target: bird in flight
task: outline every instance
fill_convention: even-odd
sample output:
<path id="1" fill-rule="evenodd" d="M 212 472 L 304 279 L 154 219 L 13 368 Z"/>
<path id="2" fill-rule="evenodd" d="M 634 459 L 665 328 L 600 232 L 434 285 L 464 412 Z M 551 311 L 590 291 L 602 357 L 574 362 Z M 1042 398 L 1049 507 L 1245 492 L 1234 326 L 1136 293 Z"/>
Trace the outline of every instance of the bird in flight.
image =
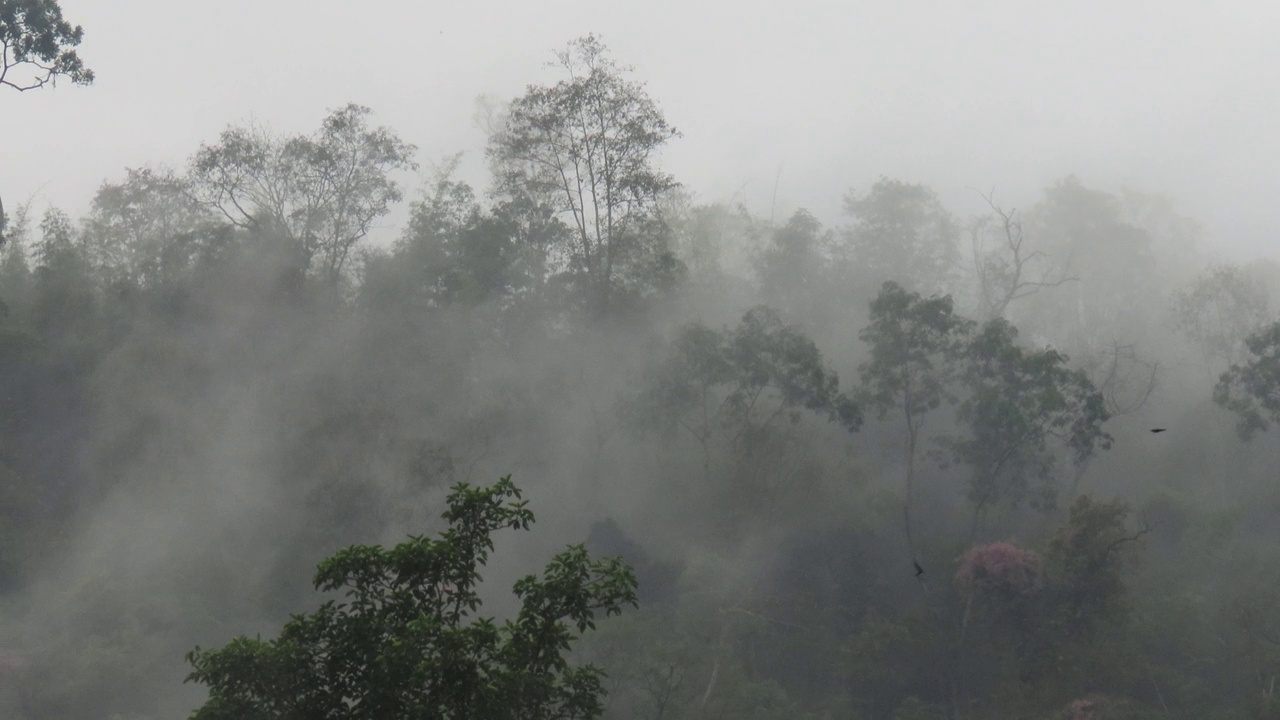
<path id="1" fill-rule="evenodd" d="M 1166 431 L 1166 428 L 1152 428 L 1150 431 L 1151 433 L 1156 434 L 1161 433 Z"/>
<path id="2" fill-rule="evenodd" d="M 917 561 L 913 560 L 913 564 L 915 569 L 915 577 L 920 577 L 925 572 L 922 566 Z"/>

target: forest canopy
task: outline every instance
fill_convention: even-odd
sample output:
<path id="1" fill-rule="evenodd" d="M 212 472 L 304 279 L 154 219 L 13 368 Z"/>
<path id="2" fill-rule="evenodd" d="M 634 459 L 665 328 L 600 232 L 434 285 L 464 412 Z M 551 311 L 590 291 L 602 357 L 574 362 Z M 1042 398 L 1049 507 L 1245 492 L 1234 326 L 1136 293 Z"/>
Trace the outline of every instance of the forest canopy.
<path id="1" fill-rule="evenodd" d="M 664 163 L 664 150 L 686 141 L 658 97 L 593 34 L 552 53 L 551 76 L 505 99 L 486 128 L 486 185 L 468 183 L 457 159 L 422 158 L 412 127 L 390 128 L 374 108 L 340 99 L 298 134 L 238 121 L 193 147 L 184 166 L 137 165 L 103 181 L 84 214 L 10 200 L 0 261 L 0 716 L 20 718 L 654 718 L 1272 718 L 1280 715 L 1280 531 L 1274 467 L 1280 411 L 1280 264 L 1220 262 L 1174 204 L 1068 177 L 979 197 L 981 211 L 968 216 L 922 179 L 886 176 L 843 192 L 843 216 L 825 219 L 801 206 L 761 215 L 734 201 L 708 202 Z M 5 72 L 26 62 L 36 87 L 61 75 L 83 85 L 95 78 L 75 54 L 82 35 L 50 0 L 0 0 Z M 391 242 L 377 243 L 373 231 L 396 223 Z"/>

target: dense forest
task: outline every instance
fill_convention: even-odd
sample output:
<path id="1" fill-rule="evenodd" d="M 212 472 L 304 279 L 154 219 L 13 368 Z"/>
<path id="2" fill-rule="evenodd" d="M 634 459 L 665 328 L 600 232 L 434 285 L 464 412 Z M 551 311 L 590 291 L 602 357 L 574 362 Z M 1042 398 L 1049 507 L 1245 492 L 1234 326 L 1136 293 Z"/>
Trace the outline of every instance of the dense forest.
<path id="1" fill-rule="evenodd" d="M 434 587 L 432 618 L 451 613 L 451 643 L 504 632 L 520 663 L 554 645 L 557 696 L 538 706 L 455 713 L 389 706 L 349 717 L 968 719 L 1280 718 L 1280 489 L 1275 476 L 1280 408 L 1280 263 L 1221 264 L 1200 225 L 1161 195 L 1100 189 L 1073 175 L 1050 182 L 1022 209 L 994 190 L 977 217 L 953 214 L 928 185 L 890 177 L 847 191 L 844 218 L 828 226 L 802 208 L 765 218 L 733 203 L 706 203 L 662 167 L 662 149 L 682 136 L 633 72 L 590 35 L 556 52 L 560 81 L 529 87 L 487 118 L 489 186 L 477 189 L 458 179 L 456 157 L 429 165 L 422 188 L 407 187 L 420 160 L 414 145 L 360 104 L 339 105 L 308 134 L 280 135 L 261 125 L 233 124 L 176 168 L 142 164 L 104 181 L 83 218 L 6 196 L 0 274 L 0 715 L 17 718 L 147 720 L 188 716 L 238 676 L 195 647 L 253 648 L 247 638 L 309 633 L 307 616 L 346 582 L 396 576 L 465 540 L 489 565 Z M 8 102 L 60 75 L 85 85 L 94 79 L 73 52 L 81 37 L 49 1 L 0 0 Z M 368 238 L 400 201 L 412 209 L 392 244 Z M 521 641 L 531 601 L 565 623 Z M 199 717 L 321 717 L 283 706 L 218 715 L 210 704 Z M 428 614 L 388 588 L 368 603 Z M 421 647 L 436 674 L 451 672 L 446 649 Z"/>

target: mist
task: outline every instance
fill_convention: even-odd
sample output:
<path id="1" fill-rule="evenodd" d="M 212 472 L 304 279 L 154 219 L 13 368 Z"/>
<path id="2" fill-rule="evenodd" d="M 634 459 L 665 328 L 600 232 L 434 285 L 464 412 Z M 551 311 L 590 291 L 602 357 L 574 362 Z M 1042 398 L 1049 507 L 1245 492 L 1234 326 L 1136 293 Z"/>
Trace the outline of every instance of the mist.
<path id="1" fill-rule="evenodd" d="M 326 599 L 311 583 L 318 563 L 346 547 L 441 533 L 451 488 L 513 478 L 537 519 L 530 532 L 501 534 L 481 582 L 482 617 L 513 618 L 522 607 L 510 587 L 571 544 L 625 560 L 636 573 L 639 603 L 573 642 L 572 659 L 604 670 L 604 718 L 940 718 L 1275 717 L 1280 617 L 1275 421 L 1280 420 L 1280 277 L 1271 119 L 1279 64 L 1266 29 L 1278 12 L 1264 4 L 1232 14 L 1121 6 L 1035 14 L 1016 6 L 791 8 L 751 14 L 728 8 L 471 8 L 433 17 L 399 4 L 225 4 L 215 11 L 142 2 L 114 9 L 68 0 L 57 4 L 85 38 L 72 44 L 96 76 L 20 92 L 0 85 L 6 131 L 0 238 L 0 716 L 137 720 L 192 716 L 210 697 L 186 654 L 246 636 L 267 638 Z"/>

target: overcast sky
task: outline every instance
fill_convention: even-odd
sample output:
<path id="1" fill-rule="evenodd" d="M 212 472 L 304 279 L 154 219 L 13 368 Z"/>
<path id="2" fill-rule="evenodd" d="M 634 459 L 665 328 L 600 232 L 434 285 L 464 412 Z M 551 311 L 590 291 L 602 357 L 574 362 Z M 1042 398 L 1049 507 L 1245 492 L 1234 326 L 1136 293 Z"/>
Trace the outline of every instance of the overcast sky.
<path id="1" fill-rule="evenodd" d="M 683 136 L 666 152 L 663 164 L 704 201 L 738 198 L 767 215 L 778 179 L 777 212 L 808 206 L 827 221 L 836 221 L 841 197 L 849 188 L 864 190 L 880 175 L 929 184 L 962 216 L 976 209 L 977 193 L 994 188 L 1007 205 L 1028 206 L 1046 184 L 1069 173 L 1110 192 L 1126 186 L 1173 195 L 1180 209 L 1206 224 L 1218 255 L 1236 257 L 1280 254 L 1280 2 L 1070 2 L 901 0 L 750 3 L 679 0 L 625 3 L 596 0 L 481 1 L 341 0 L 60 0 L 66 18 L 86 29 L 81 55 L 99 77 L 90 89 L 60 82 L 56 90 L 0 93 L 0 195 L 13 203 L 38 191 L 37 208 L 53 203 L 80 214 L 99 184 L 145 164 L 178 165 L 229 123 L 254 119 L 282 132 L 311 131 L 330 108 L 358 101 L 419 148 L 423 164 L 456 152 L 468 153 L 464 173 L 480 178 L 484 137 L 475 120 L 477 96 L 514 97 L 528 83 L 555 79 L 545 64 L 567 41 L 593 31 L 643 80 Z"/>

